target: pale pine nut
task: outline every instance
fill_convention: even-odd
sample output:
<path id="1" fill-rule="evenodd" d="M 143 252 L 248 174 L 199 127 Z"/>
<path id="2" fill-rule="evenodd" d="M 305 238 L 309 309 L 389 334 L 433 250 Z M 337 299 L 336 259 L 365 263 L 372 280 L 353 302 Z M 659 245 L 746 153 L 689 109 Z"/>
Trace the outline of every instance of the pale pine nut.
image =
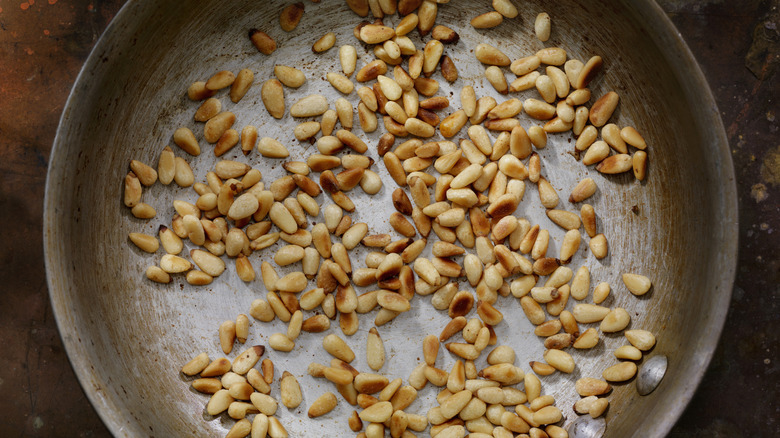
<path id="1" fill-rule="evenodd" d="M 544 356 L 545 361 L 556 369 L 565 373 L 570 373 L 574 370 L 575 364 L 573 358 L 567 353 L 561 350 L 552 349 L 545 351 Z"/>
<path id="2" fill-rule="evenodd" d="M 608 255 L 608 244 L 606 238 L 603 234 L 598 234 L 591 238 L 589 245 L 591 251 L 597 259 L 602 259 Z"/>
<path id="3" fill-rule="evenodd" d="M 294 117 L 311 117 L 321 115 L 328 109 L 328 104 L 326 98 L 323 96 L 318 94 L 314 94 L 301 99 L 290 108 L 290 115 Z"/>
<path id="4" fill-rule="evenodd" d="M 543 12 L 538 14 L 535 20 L 534 27 L 535 33 L 537 37 L 540 41 L 545 42 L 550 38 L 551 28 L 551 21 L 550 16 L 545 12 Z"/>
<path id="5" fill-rule="evenodd" d="M 609 382 L 622 382 L 633 378 L 637 371 L 637 365 L 633 362 L 626 361 L 610 367 L 605 370 L 602 374 L 602 377 Z"/>
<path id="6" fill-rule="evenodd" d="M 293 409 L 299 406 L 302 401 L 302 395 L 300 386 L 297 380 L 293 375 L 286 371 L 285 370 L 280 382 L 280 395 L 282 404 L 288 408 Z"/>
<path id="7" fill-rule="evenodd" d="M 629 313 L 624 309 L 618 307 L 611 310 L 604 318 L 601 322 L 600 327 L 601 331 L 605 333 L 612 333 L 620 331 L 627 327 L 631 320 Z"/>
<path id="8" fill-rule="evenodd" d="M 644 330 L 628 330 L 624 333 L 626 337 L 632 345 L 642 351 L 648 351 L 655 345 L 656 341 L 655 336 L 651 332 Z"/>

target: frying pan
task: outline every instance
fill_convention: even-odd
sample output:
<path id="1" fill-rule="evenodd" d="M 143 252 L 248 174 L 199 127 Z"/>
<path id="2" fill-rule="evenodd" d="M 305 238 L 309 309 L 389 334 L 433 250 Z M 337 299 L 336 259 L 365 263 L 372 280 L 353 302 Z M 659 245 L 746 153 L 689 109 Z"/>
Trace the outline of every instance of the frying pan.
<path id="1" fill-rule="evenodd" d="M 221 358 L 217 335 L 218 324 L 248 311 L 251 301 L 266 294 L 259 280 L 246 284 L 237 279 L 231 260 L 227 271 L 207 287 L 192 287 L 178 277 L 169 285 L 154 284 L 144 277 L 145 267 L 159 262 L 160 254 L 143 254 L 126 239 L 130 231 L 155 235 L 159 224 L 170 224 L 173 199 L 196 200 L 194 190 L 158 184 L 144 190 L 143 200 L 158 210 L 155 219 L 136 220 L 122 204 L 122 182 L 131 158 L 155 165 L 161 148 L 172 143 L 172 132 L 181 125 L 193 128 L 205 152 L 197 159 L 175 151 L 190 162 L 199 182 L 217 161 L 191 117 L 198 105 L 185 97 L 188 85 L 221 70 L 253 69 L 256 85 L 235 106 L 222 94 L 223 107 L 237 113 L 237 128 L 253 123 L 262 133 L 289 145 L 292 159 L 305 159 L 315 147 L 294 140 L 289 113 L 279 122 L 268 116 L 260 100 L 259 83 L 272 76 L 274 64 L 294 65 L 306 73 L 307 83 L 298 90 L 286 89 L 287 107 L 305 95 L 322 92 L 332 104 L 339 95 L 324 79 L 325 71 L 339 71 L 338 45 L 352 44 L 358 47 L 358 68 L 373 58 L 373 53 L 355 41 L 351 30 L 360 20 L 340 0 L 306 4 L 301 25 L 288 34 L 277 25 L 283 2 L 129 1 L 109 26 L 83 68 L 62 115 L 51 158 L 45 200 L 45 251 L 49 290 L 58 325 L 74 369 L 101 418 L 116 436 L 211 436 L 224 434 L 233 423 L 227 416 L 209 417 L 204 410 L 207 397 L 192 390 L 178 369 L 202 350 Z M 459 31 L 461 41 L 444 49 L 459 68 L 460 78 L 451 86 L 438 75 L 441 91 L 458 108 L 458 88 L 473 84 L 478 96 L 489 95 L 502 99 L 483 78 L 483 67 L 474 59 L 473 46 L 488 41 L 515 59 L 554 44 L 565 48 L 571 59 L 602 55 L 606 66 L 591 88 L 596 97 L 614 89 L 622 98 L 613 120 L 621 126 L 634 125 L 648 141 L 650 162 L 647 180 L 640 183 L 628 174 L 604 177 L 572 158 L 573 140 L 568 133 L 551 135 L 547 148 L 540 150 L 544 174 L 564 199 L 580 178 L 593 176 L 600 189 L 590 201 L 596 209 L 599 229 L 609 240 L 610 256 L 598 262 L 587 250 L 587 236 L 572 267 L 589 266 L 593 281 L 608 281 L 614 290 L 605 305 L 629 309 L 632 328 L 652 330 L 659 342 L 644 358 L 668 356 L 668 370 L 659 387 L 648 396 L 639 396 L 632 382 L 615 385 L 606 417 L 608 437 L 665 436 L 684 409 L 705 372 L 725 320 L 736 264 L 737 214 L 734 175 L 724 132 L 713 98 L 694 59 L 660 8 L 651 1 L 564 0 L 553 2 L 518 0 L 520 16 L 493 29 L 475 30 L 468 23 L 473 16 L 491 10 L 489 2 L 452 2 L 440 5 L 437 21 Z M 304 403 L 296 410 L 279 409 L 278 416 L 292 436 L 344 436 L 350 407 L 342 399 L 335 411 L 315 421 L 304 418 L 309 403 L 332 386 L 306 374 L 307 363 L 330 360 L 321 347 L 321 335 L 304 334 L 291 353 L 267 352 L 278 368 L 296 374 L 304 390 Z M 417 297 L 411 310 L 380 329 L 389 356 L 382 373 L 405 378 L 421 358 L 419 343 L 425 335 L 440 332 L 448 317 L 432 308 L 428 297 Z M 554 394 L 568 424 L 575 419 L 573 381 L 580 377 L 599 377 L 604 368 L 617 363 L 611 351 L 627 342 L 620 334 L 603 336 L 594 350 L 573 353 L 578 366 L 572 375 L 558 374 L 542 378 L 544 394 Z M 500 342 L 517 350 L 517 364 L 527 371 L 530 360 L 541 360 L 544 348 L 512 296 L 498 301 L 506 320 L 495 328 Z M 374 166 L 385 186 L 375 197 L 352 191 L 357 208 L 352 220 L 368 223 L 373 233 L 389 232 L 390 194 L 395 187 L 379 160 Z M 551 231 L 551 256 L 556 254 L 564 233 L 546 219 L 534 185 L 530 183 L 517 214 Z M 261 170 L 266 185 L 283 174 L 279 161 L 233 151 L 222 158 L 241 160 Z M 619 278 L 622 272 L 642 273 L 653 280 L 651 292 L 639 298 L 629 294 Z M 249 28 L 266 29 L 280 47 L 270 56 L 259 54 L 246 37 Z M 363 350 L 373 315 L 362 318 L 360 330 L 346 340 L 357 353 L 356 368 L 367 370 Z M 553 17 L 553 38 L 544 45 L 533 36 L 533 18 L 544 9 Z M 247 345 L 266 344 L 267 337 L 286 328 L 279 320 L 269 324 L 254 321 Z M 327 31 L 337 32 L 337 47 L 316 56 L 309 47 Z M 424 414 L 432 406 L 436 391 L 428 386 L 408 410 Z M 368 154 L 378 160 L 374 146 L 382 130 L 366 135 L 356 129 L 370 146 Z M 273 248 L 249 258 L 256 269 L 273 255 Z M 443 352 L 436 366 L 449 370 L 455 359 Z M 363 249 L 352 255 L 354 265 L 363 266 Z M 577 211 L 578 207 L 562 201 L 561 208 Z M 519 116 L 524 128 L 536 122 Z M 518 97 L 535 97 L 531 90 Z M 243 350 L 239 344 L 229 358 Z M 341 334 L 335 322 L 330 331 Z M 355 93 L 346 98 L 356 105 Z"/>

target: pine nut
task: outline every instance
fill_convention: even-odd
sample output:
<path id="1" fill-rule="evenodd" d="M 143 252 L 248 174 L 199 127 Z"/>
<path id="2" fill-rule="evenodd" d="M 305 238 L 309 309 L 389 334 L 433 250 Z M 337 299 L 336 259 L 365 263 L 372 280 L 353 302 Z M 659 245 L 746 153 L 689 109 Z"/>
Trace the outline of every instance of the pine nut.
<path id="1" fill-rule="evenodd" d="M 268 343 L 271 348 L 277 351 L 281 351 L 286 352 L 292 351 L 295 345 L 294 341 L 288 338 L 285 334 L 280 333 L 276 333 L 271 335 L 268 339 Z"/>
<path id="2" fill-rule="evenodd" d="M 304 320 L 301 326 L 301 330 L 312 333 L 320 333 L 325 331 L 330 328 L 330 322 L 329 318 L 325 315 L 315 315 Z M 324 301 L 324 295 L 323 298 Z"/>
<path id="3" fill-rule="evenodd" d="M 275 316 L 274 312 L 270 305 L 264 300 L 260 299 L 256 299 L 251 303 L 250 310 L 250 315 L 254 318 L 264 322 L 269 322 L 273 320 Z"/>
<path id="4" fill-rule="evenodd" d="M 233 402 L 233 398 L 229 394 L 228 390 L 222 389 L 212 395 L 208 403 L 206 408 L 206 412 L 210 415 L 216 416 L 228 409 L 229 405 Z"/>
<path id="5" fill-rule="evenodd" d="M 387 71 L 387 64 L 383 61 L 379 59 L 372 61 L 367 64 L 359 70 L 356 76 L 356 80 L 359 82 L 366 82 L 375 79 L 380 75 L 384 75 Z"/>
<path id="6" fill-rule="evenodd" d="M 355 357 L 354 353 L 343 340 L 334 334 L 329 334 L 323 340 L 323 346 L 326 351 L 335 357 L 349 363 L 353 361 Z"/>
<path id="7" fill-rule="evenodd" d="M 523 109 L 529 116 L 538 120 L 547 120 L 552 118 L 555 114 L 556 108 L 548 103 L 535 99 L 526 99 L 523 103 Z"/>
<path id="8" fill-rule="evenodd" d="M 628 330 L 624 333 L 626 337 L 632 345 L 642 351 L 648 351 L 655 345 L 656 341 L 655 336 L 651 332 L 644 330 Z"/>
<path id="9" fill-rule="evenodd" d="M 608 255 L 608 244 L 606 238 L 603 234 L 599 234 L 591 238 L 589 245 L 591 251 L 597 259 L 602 259 Z"/>
<path id="10" fill-rule="evenodd" d="M 499 66 L 509 66 L 511 63 L 510 59 L 502 52 L 498 49 L 487 44 L 482 43 L 475 46 L 474 52 L 477 60 L 484 64 Z M 494 13 L 500 17 L 501 17 L 499 13 Z"/>
<path id="11" fill-rule="evenodd" d="M 632 162 L 633 172 L 636 179 L 640 181 L 644 180 L 646 175 L 647 159 L 647 154 L 643 151 L 636 151 L 632 157 Z"/>
<path id="12" fill-rule="evenodd" d="M 324 52 L 328 50 L 334 46 L 336 41 L 336 35 L 332 32 L 328 32 L 315 42 L 312 47 L 312 51 L 315 53 L 320 53 Z"/>
<path id="13" fill-rule="evenodd" d="M 612 333 L 620 331 L 627 327 L 631 320 L 629 313 L 625 309 L 619 308 L 614 308 L 607 314 L 601 322 L 600 327 L 601 331 L 605 333 Z"/>
<path id="14" fill-rule="evenodd" d="M 574 348 L 581 349 L 589 349 L 595 347 L 598 343 L 599 338 L 598 333 L 594 328 L 589 328 L 579 336 L 573 344 Z"/>
<path id="15" fill-rule="evenodd" d="M 309 418 L 313 418 L 321 416 L 326 414 L 333 410 L 337 405 L 338 401 L 335 395 L 331 392 L 327 392 L 316 399 L 311 405 L 308 411 Z"/>
<path id="16" fill-rule="evenodd" d="M 557 66 L 565 64 L 567 54 L 565 50 L 561 48 L 555 47 L 548 47 L 537 52 L 536 55 L 540 60 L 542 64 Z"/>
<path id="17" fill-rule="evenodd" d="M 191 84 L 188 88 L 187 93 L 189 99 L 194 101 L 198 101 L 203 100 L 212 96 L 215 94 L 215 91 L 207 89 L 205 86 L 205 82 L 201 81 L 196 81 Z"/>
<path id="18" fill-rule="evenodd" d="M 323 96 L 318 94 L 314 94 L 301 99 L 290 108 L 290 115 L 293 117 L 310 117 L 322 115 L 328 108 L 328 104 L 326 98 Z"/>
<path id="19" fill-rule="evenodd" d="M 400 15 L 405 15 L 403 18 L 396 26 L 395 32 L 397 36 L 407 35 L 410 31 L 417 27 L 419 20 L 418 14 L 408 12 L 412 11 L 406 11 L 407 13 Z M 394 7 L 383 8 L 383 12 L 389 15 L 395 13 L 394 8 Z M 396 2 L 388 2 L 391 5 L 396 5 Z M 416 5 L 412 10 L 417 8 Z"/>
<path id="20" fill-rule="evenodd" d="M 286 371 L 285 371 L 282 376 L 280 383 L 280 392 L 282 404 L 288 408 L 293 409 L 299 406 L 302 401 L 302 395 L 300 386 L 297 380 L 293 375 Z"/>
<path id="21" fill-rule="evenodd" d="M 173 135 L 173 140 L 176 145 L 180 148 L 186 152 L 191 155 L 196 156 L 200 155 L 200 148 L 198 142 L 193 133 L 190 129 L 182 127 L 176 130 Z"/>
<path id="22" fill-rule="evenodd" d="M 496 66 L 489 66 L 485 71 L 485 75 L 490 83 L 499 93 L 504 94 L 508 94 L 508 85 L 505 77 L 503 72 Z"/>
<path id="23" fill-rule="evenodd" d="M 303 272 L 292 272 L 279 279 L 276 283 L 276 288 L 281 292 L 292 292 L 296 293 L 304 290 L 308 282 L 307 278 Z"/>
<path id="24" fill-rule="evenodd" d="M 385 359 L 385 349 L 381 338 L 375 327 L 372 327 L 369 331 L 367 342 L 367 347 L 366 352 L 368 365 L 373 370 L 378 371 L 384 365 Z"/>
<path id="25" fill-rule="evenodd" d="M 551 349 L 545 351 L 544 356 L 545 361 L 556 369 L 565 373 L 570 373 L 574 370 L 575 364 L 573 358 L 567 353 L 561 350 Z"/>
<path id="26" fill-rule="evenodd" d="M 619 100 L 619 96 L 615 91 L 610 91 L 596 101 L 590 109 L 589 118 L 590 122 L 596 127 L 599 128 L 605 125 L 612 115 L 618 104 Z"/>
<path id="27" fill-rule="evenodd" d="M 640 360 L 642 356 L 642 352 L 637 348 L 631 345 L 625 345 L 616 349 L 614 352 L 615 357 L 619 359 L 628 360 Z"/>
<path id="28" fill-rule="evenodd" d="M 370 25 L 363 26 L 360 31 L 360 39 L 367 44 L 378 44 L 395 37 L 395 30 L 389 27 L 373 24 L 368 24 Z"/>
<path id="29" fill-rule="evenodd" d="M 275 41 L 267 34 L 257 29 L 249 29 L 249 37 L 254 46 L 262 53 L 265 55 L 269 55 L 275 51 L 277 46 Z"/>
<path id="30" fill-rule="evenodd" d="M 637 371 L 637 367 L 635 363 L 626 361 L 610 367 L 605 370 L 602 374 L 602 377 L 609 382 L 621 382 L 629 380 L 635 376 Z"/>
<path id="31" fill-rule="evenodd" d="M 601 56 L 592 56 L 582 67 L 576 80 L 572 85 L 578 89 L 582 89 L 586 87 L 601 69 L 603 64 Z"/>
<path id="32" fill-rule="evenodd" d="M 503 17 L 500 13 L 495 11 L 491 11 L 480 15 L 476 17 L 471 20 L 471 25 L 476 29 L 481 29 L 492 28 L 497 26 L 502 23 Z"/>
<path id="33" fill-rule="evenodd" d="M 268 418 L 268 431 L 267 433 L 270 438 L 288 438 L 288 433 L 280 421 L 276 417 L 270 416 Z"/>
<path id="34" fill-rule="evenodd" d="M 275 399 L 263 393 L 254 393 L 250 395 L 250 399 L 253 405 L 259 410 L 261 414 L 266 415 L 273 415 L 276 413 L 278 405 Z"/>
<path id="35" fill-rule="evenodd" d="M 550 38 L 551 28 L 551 21 L 550 16 L 545 12 L 543 12 L 538 14 L 535 20 L 534 27 L 535 33 L 537 37 L 540 41 L 545 42 Z"/>
<path id="36" fill-rule="evenodd" d="M 638 131 L 634 127 L 628 126 L 620 129 L 620 135 L 621 139 L 630 145 L 638 149 L 643 150 L 647 147 L 646 143 L 644 139 Z"/>

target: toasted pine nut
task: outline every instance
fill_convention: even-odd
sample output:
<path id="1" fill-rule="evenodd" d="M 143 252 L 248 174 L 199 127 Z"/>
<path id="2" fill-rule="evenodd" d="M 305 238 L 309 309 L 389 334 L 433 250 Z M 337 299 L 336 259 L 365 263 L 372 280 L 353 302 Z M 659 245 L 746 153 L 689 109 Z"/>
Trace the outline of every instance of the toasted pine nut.
<path id="1" fill-rule="evenodd" d="M 606 380 L 612 382 L 622 382 L 633 378 L 637 371 L 637 365 L 633 362 L 626 361 L 608 368 L 602 373 L 602 377 Z"/>
<path id="2" fill-rule="evenodd" d="M 605 307 L 589 304 L 576 304 L 574 307 L 572 312 L 577 322 L 582 323 L 589 323 L 598 322 L 604 319 L 604 318 L 610 311 L 610 309 Z"/>
<path id="3" fill-rule="evenodd" d="M 629 170 L 634 166 L 630 155 L 626 154 L 618 154 L 607 157 L 596 166 L 596 170 L 602 173 L 611 174 L 627 172 Z"/>
<path id="4" fill-rule="evenodd" d="M 281 292 L 292 292 L 296 293 L 304 290 L 308 281 L 304 273 L 302 272 L 292 272 L 279 279 L 276 283 L 276 288 Z"/>
<path id="5" fill-rule="evenodd" d="M 489 66 L 485 71 L 485 75 L 488 80 L 491 84 L 499 93 L 504 94 L 508 94 L 508 85 L 505 77 L 503 72 L 496 66 Z"/>
<path id="6" fill-rule="evenodd" d="M 511 63 L 510 59 L 502 52 L 498 49 L 487 44 L 482 43 L 475 46 L 474 52 L 477 60 L 484 64 L 499 66 L 509 66 Z M 500 18 L 500 14 L 494 13 L 497 14 Z"/>
<path id="7" fill-rule="evenodd" d="M 647 156 L 646 152 L 639 150 L 641 151 L 636 151 L 632 157 L 632 166 L 634 175 L 636 179 L 640 181 L 644 180 L 646 175 L 647 161 Z"/>
<path id="8" fill-rule="evenodd" d="M 504 17 L 500 13 L 495 11 L 491 11 L 480 15 L 476 17 L 471 20 L 471 24 L 475 29 L 479 29 L 492 28 L 498 26 L 502 22 Z"/>
<path id="9" fill-rule="evenodd" d="M 605 125 L 612 115 L 618 104 L 619 100 L 619 96 L 615 91 L 610 91 L 596 101 L 590 109 L 589 118 L 591 122 L 595 127 L 599 128 Z"/>
<path id="10" fill-rule="evenodd" d="M 588 60 L 582 68 L 576 80 L 573 84 L 574 88 L 581 89 L 585 88 L 601 69 L 603 63 L 601 56 L 594 56 Z"/>
<path id="11" fill-rule="evenodd" d="M 338 401 L 335 395 L 330 392 L 326 392 L 326 393 L 316 399 L 311 405 L 308 411 L 308 417 L 313 418 L 318 417 L 326 414 L 334 409 L 337 405 Z"/>
<path id="12" fill-rule="evenodd" d="M 367 44 L 378 44 L 390 39 L 395 36 L 395 30 L 386 26 L 375 24 L 370 24 L 362 27 L 360 30 L 360 39 Z"/>
<path id="13" fill-rule="evenodd" d="M 383 61 L 377 59 L 367 64 L 361 68 L 358 72 L 355 79 L 359 82 L 366 82 L 375 79 L 380 75 L 384 75 L 387 71 L 387 64 Z"/>
<path id="14" fill-rule="evenodd" d="M 605 236 L 603 234 L 599 234 L 591 238 L 589 245 L 591 251 L 597 259 L 602 259 L 608 255 L 608 243 Z"/>
<path id="15" fill-rule="evenodd" d="M 289 352 L 293 349 L 295 345 L 294 341 L 288 338 L 285 334 L 279 333 L 275 333 L 268 338 L 268 343 L 271 348 L 277 351 Z"/>
<path id="16" fill-rule="evenodd" d="M 282 404 L 291 409 L 298 407 L 302 401 L 301 389 L 297 380 L 293 375 L 286 371 L 285 370 L 280 382 L 281 389 L 280 390 L 281 400 Z"/>
<path id="17" fill-rule="evenodd" d="M 281 81 L 274 79 L 269 79 L 262 84 L 261 91 L 261 97 L 267 110 L 272 117 L 279 119 L 284 116 L 285 111 L 284 92 Z"/>
<path id="18" fill-rule="evenodd" d="M 549 65 L 559 66 L 564 64 L 566 60 L 567 55 L 565 50 L 561 48 L 555 47 L 550 47 L 539 50 L 536 54 L 540 59 L 541 63 Z"/>
<path id="19" fill-rule="evenodd" d="M 196 81 L 191 84 L 188 88 L 187 93 L 189 99 L 194 101 L 198 101 L 209 98 L 215 94 L 215 91 L 207 89 L 204 81 Z"/>
<path id="20" fill-rule="evenodd" d="M 326 351 L 335 357 L 349 363 L 355 358 L 354 352 L 349 347 L 343 340 L 334 334 L 329 334 L 323 340 L 323 346 Z"/>
<path id="21" fill-rule="evenodd" d="M 418 26 L 419 19 L 418 15 L 414 13 L 410 13 L 406 14 L 400 14 L 405 15 L 403 18 L 396 26 L 395 32 L 397 36 L 405 35 Z M 395 2 L 392 3 L 395 4 Z"/>
<path id="22" fill-rule="evenodd" d="M 656 341 L 655 336 L 651 332 L 644 330 L 628 330 L 624 333 L 626 337 L 632 345 L 642 351 L 648 351 L 655 345 Z"/>
<path id="23" fill-rule="evenodd" d="M 336 35 L 332 32 L 328 32 L 315 42 L 312 47 L 312 51 L 316 53 L 320 53 L 324 52 L 328 50 L 334 46 L 336 41 Z"/>
<path id="24" fill-rule="evenodd" d="M 267 34 L 257 29 L 249 29 L 249 37 L 254 46 L 262 53 L 266 55 L 269 55 L 275 51 L 277 46 L 275 41 Z"/>
<path id="25" fill-rule="evenodd" d="M 313 94 L 301 99 L 290 108 L 290 115 L 294 117 L 311 117 L 321 115 L 328 109 L 328 104 L 326 99 L 324 96 L 317 94 Z"/>
<path id="26" fill-rule="evenodd" d="M 550 16 L 545 12 L 543 12 L 538 14 L 535 20 L 534 28 L 536 36 L 540 41 L 545 42 L 550 38 L 551 28 L 551 21 Z"/>
<path id="27" fill-rule="evenodd" d="M 245 68 L 245 69 L 240 70 L 231 86 L 229 95 L 232 102 L 235 103 L 239 102 L 250 88 L 254 79 L 254 73 L 250 70 Z"/>
<path id="28" fill-rule="evenodd" d="M 210 143 L 216 143 L 225 132 L 232 126 L 235 121 L 235 114 L 229 111 L 223 111 L 207 121 L 204 127 L 204 139 Z"/>
<path id="29" fill-rule="evenodd" d="M 526 99 L 523 103 L 523 108 L 526 113 L 530 116 L 536 119 L 541 120 L 547 120 L 553 117 L 556 111 L 556 108 L 548 103 L 535 99 Z"/>
<path id="30" fill-rule="evenodd" d="M 618 307 L 611 310 L 604 318 L 601 322 L 600 327 L 601 331 L 605 333 L 612 333 L 620 331 L 627 327 L 631 320 L 629 313 L 624 309 Z"/>
<path id="31" fill-rule="evenodd" d="M 173 138 L 174 143 L 187 153 L 194 156 L 198 156 L 201 151 L 198 142 L 193 133 L 189 128 L 182 127 L 177 129 L 174 133 Z"/>
<path id="32" fill-rule="evenodd" d="M 623 281 L 629 291 L 633 294 L 639 296 L 643 295 L 648 292 L 652 285 L 650 280 L 645 276 L 637 274 L 629 273 L 623 273 L 622 276 Z"/>
<path id="33" fill-rule="evenodd" d="M 637 348 L 631 345 L 625 345 L 616 349 L 614 352 L 615 357 L 619 359 L 630 360 L 640 360 L 642 356 L 642 352 Z"/>

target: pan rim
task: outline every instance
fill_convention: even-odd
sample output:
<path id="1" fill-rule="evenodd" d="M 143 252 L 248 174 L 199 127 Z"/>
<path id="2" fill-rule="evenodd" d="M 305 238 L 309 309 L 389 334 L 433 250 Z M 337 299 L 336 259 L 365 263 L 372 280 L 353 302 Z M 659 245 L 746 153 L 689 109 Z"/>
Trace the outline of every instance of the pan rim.
<path id="1" fill-rule="evenodd" d="M 722 221 L 723 238 L 721 244 L 724 262 L 720 269 L 720 289 L 715 307 L 716 312 L 709 320 L 708 333 L 718 336 L 708 336 L 701 342 L 702 348 L 697 357 L 702 364 L 689 373 L 692 384 L 676 389 L 679 396 L 661 421 L 657 423 L 654 435 L 661 436 L 667 435 L 684 411 L 702 381 L 718 345 L 727 317 L 736 275 L 738 248 L 738 206 L 735 173 L 726 133 L 711 89 L 697 61 L 675 26 L 657 3 L 651 0 L 644 0 L 634 5 L 653 15 L 646 19 L 655 23 L 656 38 L 664 37 L 675 43 L 673 47 L 668 47 L 668 56 L 674 56 L 681 64 L 675 71 L 686 71 L 688 82 L 694 86 L 700 103 L 711 110 L 709 115 L 701 116 L 711 123 L 714 142 L 710 146 L 720 164 L 723 211 L 728 215 Z M 49 297 L 58 330 L 70 363 L 85 393 L 103 422 L 114 436 L 128 436 L 134 429 L 127 418 L 120 415 L 120 406 L 110 397 L 103 396 L 100 388 L 92 379 L 88 371 L 94 364 L 89 361 L 82 343 L 73 335 L 77 329 L 66 316 L 69 312 L 66 289 L 56 287 L 53 278 L 56 273 L 64 271 L 65 267 L 57 256 L 55 226 L 59 218 L 56 209 L 57 202 L 53 195 L 56 174 L 63 171 L 61 163 L 67 146 L 63 140 L 71 128 L 68 124 L 69 114 L 74 111 L 84 92 L 82 86 L 91 76 L 101 74 L 100 66 L 103 62 L 100 54 L 119 40 L 124 32 L 131 31 L 131 27 L 123 27 L 133 15 L 133 9 L 157 2 L 146 0 L 128 0 L 116 14 L 98 40 L 77 76 L 61 114 L 49 159 L 44 199 L 43 228 L 44 259 Z"/>

